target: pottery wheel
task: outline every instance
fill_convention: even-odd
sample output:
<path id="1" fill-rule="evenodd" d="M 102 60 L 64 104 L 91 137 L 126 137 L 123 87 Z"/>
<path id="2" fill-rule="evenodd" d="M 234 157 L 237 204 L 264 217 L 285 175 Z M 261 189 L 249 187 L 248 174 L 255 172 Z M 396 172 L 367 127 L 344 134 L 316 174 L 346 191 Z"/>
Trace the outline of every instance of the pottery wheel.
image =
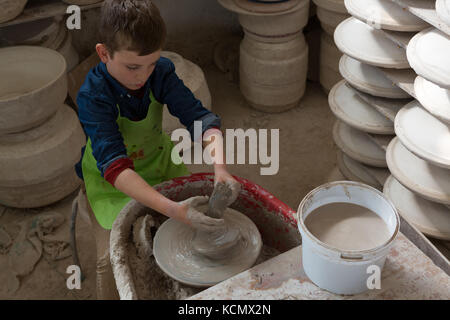
<path id="1" fill-rule="evenodd" d="M 233 0 L 240 8 L 253 12 L 264 13 L 268 13 L 283 12 L 291 9 L 297 5 L 301 0 L 291 0 L 280 2 L 265 2 L 267 3 L 259 2 L 255 2 L 247 0 Z"/>
<path id="2" fill-rule="evenodd" d="M 239 240 L 223 256 L 214 258 L 209 258 L 194 249 L 194 240 L 196 236 L 196 230 L 174 219 L 170 219 L 163 223 L 157 231 L 154 239 L 153 252 L 157 263 L 162 270 L 168 275 L 174 279 L 184 284 L 195 287 L 208 287 L 212 286 L 252 267 L 256 261 L 260 253 L 262 246 L 262 241 L 261 236 L 255 224 L 245 215 L 235 210 L 228 208 L 224 213 L 223 220 L 224 218 L 227 228 L 232 232 L 237 229 L 240 235 Z M 198 210 L 202 212 L 206 212 L 208 206 L 199 206 Z"/>

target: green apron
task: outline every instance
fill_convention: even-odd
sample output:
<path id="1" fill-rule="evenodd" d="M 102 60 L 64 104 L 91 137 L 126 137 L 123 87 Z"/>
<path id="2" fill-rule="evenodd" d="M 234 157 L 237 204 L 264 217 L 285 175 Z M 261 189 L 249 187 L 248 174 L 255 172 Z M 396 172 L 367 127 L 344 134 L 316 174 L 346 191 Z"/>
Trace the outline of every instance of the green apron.
<path id="1" fill-rule="evenodd" d="M 162 117 L 163 105 L 155 99 L 152 92 L 150 92 L 151 101 L 148 113 L 145 119 L 136 122 L 120 116 L 120 108 L 118 120 L 116 120 L 120 131 L 123 137 L 128 156 L 134 162 L 135 170 L 149 185 L 154 185 L 173 178 L 181 176 L 186 176 L 190 174 L 184 164 L 176 165 L 171 161 L 171 153 L 173 144 L 168 135 L 162 132 Z M 97 163 L 92 153 L 91 141 L 89 137 L 82 161 L 82 168 L 86 191 L 89 202 L 99 224 L 105 229 L 111 229 L 114 221 L 121 210 L 130 200 L 132 199 L 114 187 L 102 177 L 100 172 L 97 167 Z"/>

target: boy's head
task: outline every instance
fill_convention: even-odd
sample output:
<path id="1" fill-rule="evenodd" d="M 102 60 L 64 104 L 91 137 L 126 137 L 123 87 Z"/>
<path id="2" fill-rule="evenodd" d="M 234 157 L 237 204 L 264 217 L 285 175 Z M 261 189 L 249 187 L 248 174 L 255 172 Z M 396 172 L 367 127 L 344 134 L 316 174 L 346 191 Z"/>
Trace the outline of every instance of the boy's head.
<path id="1" fill-rule="evenodd" d="M 101 43 L 95 47 L 100 58 L 107 66 L 109 73 L 125 87 L 132 90 L 136 90 L 143 86 L 153 71 L 156 64 L 160 57 L 160 52 L 164 45 L 166 36 L 166 27 L 158 9 L 150 0 L 106 0 L 103 5 L 100 20 L 100 31 Z"/>

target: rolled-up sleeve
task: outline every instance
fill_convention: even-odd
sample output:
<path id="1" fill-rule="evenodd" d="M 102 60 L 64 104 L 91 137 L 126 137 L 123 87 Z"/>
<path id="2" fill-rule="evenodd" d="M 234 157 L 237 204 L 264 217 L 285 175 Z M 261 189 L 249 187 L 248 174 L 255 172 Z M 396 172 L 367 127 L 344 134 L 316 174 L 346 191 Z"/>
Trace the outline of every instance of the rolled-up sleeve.
<path id="1" fill-rule="evenodd" d="M 97 166 L 103 178 L 109 167 L 113 166 L 115 174 L 111 175 L 114 179 L 108 180 L 112 185 L 119 169 L 112 164 L 120 163 L 127 167 L 130 167 L 130 161 L 123 161 L 122 159 L 128 159 L 126 148 L 124 144 L 122 135 L 119 130 L 116 120 L 118 116 L 118 112 L 114 102 L 103 96 L 93 96 L 83 92 L 80 92 L 77 98 L 77 103 L 79 108 L 78 112 L 80 121 L 87 136 L 90 138 L 94 157 L 97 162 Z"/>
<path id="2" fill-rule="evenodd" d="M 186 87 L 181 79 L 176 74 L 174 65 L 168 58 L 161 58 L 158 62 L 157 66 L 158 70 L 155 73 L 159 79 L 154 79 L 154 90 L 155 98 L 162 103 L 167 104 L 170 114 L 178 118 L 183 125 L 190 131 L 192 140 L 195 140 L 194 133 L 194 121 L 202 121 L 202 133 L 211 128 L 220 128 L 221 124 L 221 120 L 219 116 L 213 113 L 204 107 L 200 100 L 196 99 L 190 89 Z"/>

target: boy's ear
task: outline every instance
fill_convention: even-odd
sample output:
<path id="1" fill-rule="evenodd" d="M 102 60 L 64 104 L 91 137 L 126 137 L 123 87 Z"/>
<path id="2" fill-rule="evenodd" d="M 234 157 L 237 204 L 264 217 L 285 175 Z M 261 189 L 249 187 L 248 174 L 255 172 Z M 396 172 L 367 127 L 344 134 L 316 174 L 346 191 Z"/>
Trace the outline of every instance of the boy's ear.
<path id="1" fill-rule="evenodd" d="M 111 58 L 107 49 L 107 47 L 103 44 L 100 43 L 96 45 L 96 50 L 98 55 L 100 59 L 103 63 L 107 63 Z"/>

